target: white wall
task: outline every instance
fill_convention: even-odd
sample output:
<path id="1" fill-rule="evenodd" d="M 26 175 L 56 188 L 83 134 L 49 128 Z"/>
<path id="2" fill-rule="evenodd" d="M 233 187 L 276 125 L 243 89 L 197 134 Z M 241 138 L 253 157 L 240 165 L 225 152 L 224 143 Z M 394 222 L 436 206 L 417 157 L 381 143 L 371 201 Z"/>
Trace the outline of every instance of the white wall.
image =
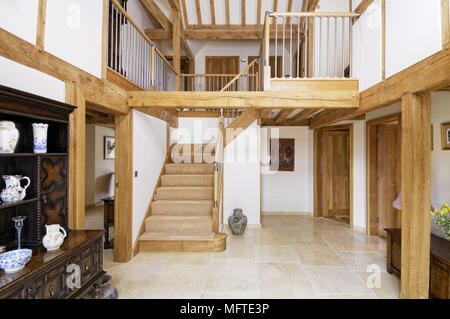
<path id="1" fill-rule="evenodd" d="M 308 127 L 264 127 L 261 131 L 261 145 L 262 159 L 270 157 L 270 138 L 295 138 L 295 156 L 294 171 L 290 172 L 280 171 L 274 172 L 261 168 L 262 172 L 262 183 L 261 187 L 262 203 L 261 211 L 266 212 L 312 212 L 310 200 L 310 185 L 312 181 L 313 173 L 310 167 L 309 145 L 310 141 Z"/>
<path id="2" fill-rule="evenodd" d="M 171 143 L 185 143 L 189 144 L 194 143 L 198 144 L 207 143 L 216 143 L 219 124 L 218 118 L 184 118 L 180 117 L 178 120 L 178 128 L 172 130 L 171 137 Z"/>
<path id="3" fill-rule="evenodd" d="M 47 0 L 47 10 L 45 39 L 45 43 L 44 47 L 46 51 L 64 60 L 97 77 L 101 78 L 102 56 L 102 34 L 103 0 Z"/>
<path id="4" fill-rule="evenodd" d="M 431 121 L 433 125 L 434 151 L 433 149 L 432 154 L 432 204 L 439 209 L 444 202 L 450 202 L 450 150 L 442 150 L 441 137 L 441 123 L 450 122 L 450 92 L 433 92 L 431 98 L 432 105 L 431 110 Z"/>
<path id="5" fill-rule="evenodd" d="M 31 93 L 62 102 L 65 102 L 65 83 L 44 73 L 15 62 L 0 55 L 0 84 L 6 86 Z"/>
<path id="6" fill-rule="evenodd" d="M 134 177 L 133 182 L 133 213 L 132 232 L 133 243 L 135 242 L 141 225 L 144 219 L 145 214 L 167 153 L 166 146 L 166 122 L 137 111 L 133 111 L 133 170 L 138 172 L 138 177 Z"/>
<path id="7" fill-rule="evenodd" d="M 127 3 L 127 12 L 136 24 L 144 31 L 146 30 L 144 29 L 152 29 L 156 28 L 150 20 L 146 12 L 146 10 L 141 3 L 140 0 L 128 0 Z"/>
<path id="8" fill-rule="evenodd" d="M 437 52 L 442 49 L 441 34 L 441 6 L 439 0 L 397 0 L 393 1 L 386 1 L 386 77 L 389 77 L 416 63 Z"/>
<path id="9" fill-rule="evenodd" d="M 353 76 L 359 80 L 359 92 L 363 91 L 372 86 L 382 81 L 381 67 L 382 69 L 381 53 L 382 49 L 381 42 L 381 0 L 375 0 L 367 10 L 357 21 L 353 26 Z"/>
<path id="10" fill-rule="evenodd" d="M 245 215 L 247 216 L 249 225 L 260 225 L 260 149 L 259 151 L 260 140 L 259 127 L 255 121 L 231 143 L 225 148 L 224 183 L 224 219 L 223 223 L 227 225 L 229 216 L 233 214 L 233 209 L 238 208 L 242 208 Z"/>
<path id="11" fill-rule="evenodd" d="M 20 38 L 33 44 L 36 44 L 37 21 L 38 9 L 38 0 L 2 0 L 0 3 L 0 27 Z"/>

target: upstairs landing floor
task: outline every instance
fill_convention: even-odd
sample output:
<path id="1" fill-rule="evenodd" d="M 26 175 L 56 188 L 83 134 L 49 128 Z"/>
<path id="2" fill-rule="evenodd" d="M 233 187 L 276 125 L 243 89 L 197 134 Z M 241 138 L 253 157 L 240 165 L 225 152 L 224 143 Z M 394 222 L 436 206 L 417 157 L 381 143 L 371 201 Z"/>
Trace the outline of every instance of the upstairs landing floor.
<path id="1" fill-rule="evenodd" d="M 378 237 L 369 237 L 349 229 L 348 225 L 327 219 L 314 219 L 309 215 L 295 216 L 264 216 L 261 229 L 248 228 L 242 237 L 236 237 L 228 233 L 226 251 L 218 253 L 140 253 L 129 263 L 113 263 L 112 258 L 112 250 L 104 250 L 104 268 L 113 277 L 113 282 L 119 293 L 119 298 L 311 298 L 399 298 L 400 282 L 396 277 L 387 273 L 385 256 L 386 242 Z M 377 264 L 381 271 L 381 288 L 375 289 L 368 288 L 366 282 L 368 276 L 367 265 Z"/>

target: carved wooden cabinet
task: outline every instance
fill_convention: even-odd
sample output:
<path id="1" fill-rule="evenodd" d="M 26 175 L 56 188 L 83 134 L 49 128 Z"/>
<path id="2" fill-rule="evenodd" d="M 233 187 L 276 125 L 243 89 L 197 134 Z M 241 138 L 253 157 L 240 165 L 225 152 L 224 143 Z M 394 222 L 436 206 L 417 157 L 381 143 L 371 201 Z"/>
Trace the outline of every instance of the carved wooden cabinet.
<path id="1" fill-rule="evenodd" d="M 0 299 L 54 299 L 95 297 L 95 285 L 99 283 L 106 273 L 102 268 L 103 261 L 102 257 L 103 251 L 103 230 L 91 230 L 89 231 L 72 231 L 68 236 L 59 250 L 48 252 L 41 246 L 33 249 L 33 256 L 24 269 L 17 273 L 11 274 L 0 273 Z"/>
<path id="2" fill-rule="evenodd" d="M 26 216 L 22 233 L 22 246 L 31 247 L 39 246 L 46 231 L 45 224 L 60 224 L 69 233 L 68 222 L 68 165 L 69 131 L 69 115 L 76 108 L 70 105 L 2 86 L 0 86 L 0 121 L 12 121 L 19 132 L 19 139 L 14 153 L 8 154 L 0 154 L 0 175 L 21 175 L 29 177 L 31 182 L 26 192 L 26 197 L 22 201 L 0 204 L 0 245 L 6 245 L 8 250 L 16 247 L 16 231 L 12 220 L 12 216 Z M 33 153 L 33 134 L 32 123 L 48 123 L 47 153 L 41 154 Z M 0 190 L 5 187 L 4 181 L 0 177 Z"/>
<path id="3" fill-rule="evenodd" d="M 441 299 L 450 299 L 450 241 L 443 239 L 432 234 L 430 240 L 430 289 L 429 294 L 430 298 Z M 387 271 L 400 277 L 401 273 L 401 229 L 386 229 L 387 233 Z"/>

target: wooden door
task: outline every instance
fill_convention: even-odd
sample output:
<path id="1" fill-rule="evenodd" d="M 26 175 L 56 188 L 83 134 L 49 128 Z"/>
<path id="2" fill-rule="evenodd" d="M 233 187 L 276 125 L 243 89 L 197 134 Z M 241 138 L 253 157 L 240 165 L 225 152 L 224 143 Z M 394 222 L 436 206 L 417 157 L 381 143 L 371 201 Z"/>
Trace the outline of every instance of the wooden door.
<path id="1" fill-rule="evenodd" d="M 230 75 L 236 75 L 240 72 L 239 68 L 240 64 L 240 60 L 239 56 L 206 56 L 205 59 L 205 74 L 227 74 L 231 76 L 224 78 L 209 78 L 211 79 L 206 78 L 206 87 L 207 91 L 218 91 L 228 83 L 234 77 Z M 237 82 L 229 89 L 232 91 L 237 91 Z"/>
<path id="2" fill-rule="evenodd" d="M 400 228 L 400 212 L 393 208 L 393 203 L 399 194 L 399 179 L 400 175 L 399 168 L 399 159 L 400 155 L 399 142 L 399 134 L 398 124 L 386 124 L 378 125 L 377 130 L 377 173 L 376 177 L 377 181 L 377 223 L 378 235 L 385 238 L 387 235 L 384 228 Z"/>
<path id="3" fill-rule="evenodd" d="M 350 147 L 349 143 L 350 135 L 349 130 L 334 130 L 332 131 L 324 131 L 322 135 L 322 166 L 321 170 L 322 180 L 322 215 L 325 217 L 344 217 L 347 223 L 350 213 Z"/>

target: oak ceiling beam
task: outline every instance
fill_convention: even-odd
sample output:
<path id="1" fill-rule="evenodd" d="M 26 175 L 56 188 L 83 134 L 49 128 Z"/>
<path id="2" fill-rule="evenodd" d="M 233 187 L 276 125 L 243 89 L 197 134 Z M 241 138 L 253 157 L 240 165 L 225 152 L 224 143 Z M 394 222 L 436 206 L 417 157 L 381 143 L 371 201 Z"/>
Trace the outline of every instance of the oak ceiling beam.
<path id="1" fill-rule="evenodd" d="M 178 114 L 176 110 L 167 110 L 155 108 L 143 108 L 135 107 L 136 110 L 146 114 L 160 119 L 167 122 L 170 126 L 174 128 L 178 128 Z"/>
<path id="2" fill-rule="evenodd" d="M 264 119 L 268 118 L 271 113 L 272 113 L 272 109 L 268 108 L 270 109 L 266 109 L 260 110 L 260 118 L 264 120 Z"/>
<path id="3" fill-rule="evenodd" d="M 286 91 L 281 93 L 268 91 L 260 92 L 154 92 L 145 92 L 133 91 L 128 93 L 128 102 L 130 107 L 169 108 L 193 108 L 197 109 L 206 108 L 225 108 L 229 109 L 252 108 L 258 109 L 271 108 L 279 108 L 283 109 L 288 108 L 294 109 L 299 108 L 313 108 L 317 109 L 326 108 L 357 108 L 359 101 L 359 94 L 354 91 L 322 91 L 294 92 Z"/>
<path id="4" fill-rule="evenodd" d="M 215 11 L 215 2 L 214 0 L 210 0 L 210 10 L 211 18 L 211 22 L 214 26 L 216 24 Z"/>
<path id="5" fill-rule="evenodd" d="M 320 0 L 309 0 L 308 8 L 308 12 L 314 12 L 316 9 L 318 5 Z"/>
<path id="6" fill-rule="evenodd" d="M 203 24 L 202 21 L 201 8 L 200 4 L 200 0 L 195 0 L 196 11 L 197 17 L 197 24 L 201 26 Z"/>
<path id="7" fill-rule="evenodd" d="M 427 58 L 392 76 L 364 91 L 360 93 L 359 109 L 353 111 L 349 110 L 336 110 L 332 113 L 326 114 L 321 113 L 311 119 L 310 124 L 310 128 L 314 129 L 330 125 L 334 123 L 356 117 L 367 112 L 401 101 L 404 92 L 417 93 L 432 92 L 450 86 L 450 47 L 438 52 Z"/>
<path id="8" fill-rule="evenodd" d="M 185 1 L 187 0 L 181 0 L 183 14 L 184 20 L 185 29 L 189 24 L 189 23 L 187 11 L 186 7 L 186 3 Z"/>
<path id="9" fill-rule="evenodd" d="M 260 40 L 263 35 L 263 29 L 247 25 L 245 28 L 223 28 L 185 29 L 182 35 L 182 39 L 191 40 L 223 40 L 227 39 L 240 40 L 238 39 L 247 40 Z M 160 29 L 146 29 L 145 34 L 152 40 L 172 39 L 172 32 L 168 32 Z M 275 30 L 270 30 L 270 38 L 274 39 L 276 34 Z M 283 33 L 282 29 L 278 29 L 278 38 L 281 38 Z M 297 31 L 292 34 L 292 39 L 297 39 Z M 286 39 L 290 39 L 290 34 L 286 35 Z M 300 33 L 300 37 L 303 38 L 303 33 Z"/>
<path id="10" fill-rule="evenodd" d="M 274 122 L 277 123 L 278 123 L 282 121 L 288 117 L 294 110 L 290 109 L 284 109 L 279 112 L 274 119 Z"/>
<path id="11" fill-rule="evenodd" d="M 176 9 L 176 10 L 180 11 L 180 9 L 179 5 L 178 0 L 169 0 L 169 3 L 172 9 Z"/>
<path id="12" fill-rule="evenodd" d="M 277 123 L 270 119 L 267 119 L 262 122 L 262 126 L 275 126 L 279 127 L 294 126 L 307 126 L 309 125 L 309 121 L 306 119 L 300 120 L 295 122 L 293 121 L 284 121 Z"/>
<path id="13" fill-rule="evenodd" d="M 355 23 L 359 18 L 368 8 L 374 1 L 375 0 L 362 0 L 360 4 L 358 6 L 354 11 L 354 12 L 359 14 L 360 15 L 353 18 L 353 23 Z"/>
<path id="14" fill-rule="evenodd" d="M 145 8 L 150 12 L 157 21 L 163 28 L 166 31 L 172 31 L 172 23 L 153 0 L 140 0 L 140 1 Z"/>

